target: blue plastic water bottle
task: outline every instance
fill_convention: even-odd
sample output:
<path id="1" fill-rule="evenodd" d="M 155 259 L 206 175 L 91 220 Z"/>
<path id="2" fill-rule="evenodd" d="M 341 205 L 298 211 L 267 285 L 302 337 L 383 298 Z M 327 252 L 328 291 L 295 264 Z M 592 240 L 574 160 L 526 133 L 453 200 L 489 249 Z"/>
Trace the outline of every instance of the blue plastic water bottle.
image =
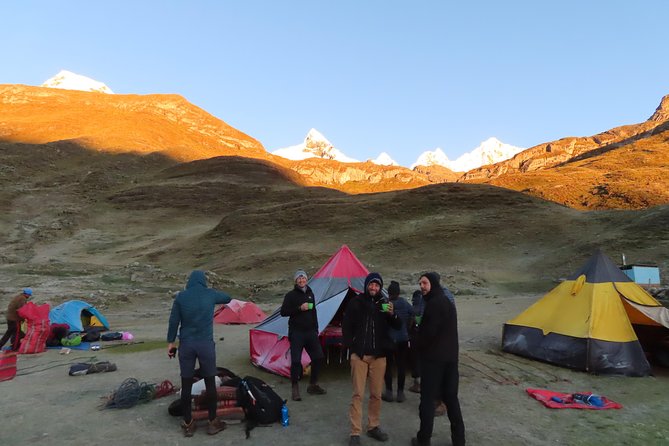
<path id="1" fill-rule="evenodd" d="M 281 410 L 281 425 L 285 427 L 289 425 L 289 412 L 288 408 L 285 403 L 284 403 Z"/>

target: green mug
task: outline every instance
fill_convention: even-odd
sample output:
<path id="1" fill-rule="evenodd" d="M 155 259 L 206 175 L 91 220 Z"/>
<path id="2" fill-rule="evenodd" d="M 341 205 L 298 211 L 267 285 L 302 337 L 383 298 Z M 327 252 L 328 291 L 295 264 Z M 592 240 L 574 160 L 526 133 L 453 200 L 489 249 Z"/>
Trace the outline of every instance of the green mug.
<path id="1" fill-rule="evenodd" d="M 308 303 L 308 310 L 312 310 L 314 308 L 314 304 L 312 303 Z"/>
<path id="2" fill-rule="evenodd" d="M 389 312 L 390 308 L 390 304 L 388 303 L 382 303 L 381 306 L 383 312 Z"/>
<path id="3" fill-rule="evenodd" d="M 415 317 L 415 323 L 418 325 L 420 325 L 422 318 L 422 316 L 418 315 L 416 316 Z"/>

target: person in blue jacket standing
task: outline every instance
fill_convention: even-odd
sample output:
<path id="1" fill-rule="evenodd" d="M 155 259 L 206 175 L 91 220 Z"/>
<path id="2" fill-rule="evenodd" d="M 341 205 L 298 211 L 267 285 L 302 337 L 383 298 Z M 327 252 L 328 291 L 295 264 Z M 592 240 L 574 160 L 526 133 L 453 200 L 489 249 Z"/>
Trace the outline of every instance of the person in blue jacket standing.
<path id="1" fill-rule="evenodd" d="M 205 381 L 209 421 L 207 433 L 211 435 L 218 433 L 226 427 L 225 423 L 216 417 L 217 395 L 215 384 L 215 378 L 217 371 L 215 345 L 213 337 L 213 320 L 215 305 L 228 303 L 232 300 L 228 294 L 209 288 L 204 271 L 195 270 L 190 274 L 185 290 L 178 293 L 173 303 L 170 315 L 167 336 L 169 358 L 175 357 L 176 347 L 175 341 L 178 333 L 179 341 L 178 353 L 181 378 L 181 400 L 183 412 L 183 419 L 181 427 L 186 437 L 190 437 L 195 433 L 196 425 L 192 418 L 191 403 L 191 393 L 195 369 L 196 359 L 199 363 L 200 373 Z"/>

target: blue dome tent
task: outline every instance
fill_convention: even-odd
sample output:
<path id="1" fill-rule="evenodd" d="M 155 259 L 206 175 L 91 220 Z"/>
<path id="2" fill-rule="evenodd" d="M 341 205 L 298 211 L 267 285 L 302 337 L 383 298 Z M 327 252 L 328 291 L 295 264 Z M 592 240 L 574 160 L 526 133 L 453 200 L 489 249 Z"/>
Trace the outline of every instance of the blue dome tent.
<path id="1" fill-rule="evenodd" d="M 110 327 L 105 317 L 93 306 L 83 301 L 75 300 L 65 302 L 49 311 L 49 318 L 51 323 L 68 324 L 71 331 L 78 331 L 83 332 L 87 326 L 101 326 L 108 330 Z"/>

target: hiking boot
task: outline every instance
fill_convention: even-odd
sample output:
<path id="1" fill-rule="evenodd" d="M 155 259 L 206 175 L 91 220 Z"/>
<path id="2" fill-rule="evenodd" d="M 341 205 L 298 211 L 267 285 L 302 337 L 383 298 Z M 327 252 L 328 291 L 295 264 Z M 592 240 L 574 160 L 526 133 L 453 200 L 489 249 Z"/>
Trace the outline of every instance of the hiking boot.
<path id="1" fill-rule="evenodd" d="M 356 435 L 351 435 L 349 441 L 349 446 L 360 446 L 361 444 L 360 440 L 360 436 Z"/>
<path id="2" fill-rule="evenodd" d="M 312 384 L 307 387 L 307 390 L 308 394 L 317 395 L 323 395 L 327 393 L 325 389 L 324 389 L 317 384 Z"/>
<path id="3" fill-rule="evenodd" d="M 372 438 L 378 441 L 382 441 L 383 442 L 388 441 L 389 437 L 388 434 L 383 431 L 378 426 L 368 431 L 367 430 L 367 435 Z"/>
<path id="4" fill-rule="evenodd" d="M 292 384 L 292 400 L 295 401 L 301 401 L 301 398 L 299 390 L 299 386 L 296 382 L 295 384 Z"/>
<path id="5" fill-rule="evenodd" d="M 408 391 L 415 393 L 420 393 L 421 389 L 420 383 L 418 380 L 414 380 L 413 384 L 408 388 Z"/>
<path id="6" fill-rule="evenodd" d="M 440 416 L 444 416 L 446 413 L 446 405 L 442 402 L 440 401 L 435 403 L 435 412 L 434 417 Z"/>
<path id="7" fill-rule="evenodd" d="M 392 402 L 394 401 L 394 397 L 392 391 L 393 390 L 387 389 L 383 392 L 382 396 L 382 400 L 388 402 Z"/>
<path id="8" fill-rule="evenodd" d="M 216 418 L 217 419 L 211 420 L 208 422 L 207 433 L 209 435 L 214 435 L 223 430 L 226 428 L 226 423 L 220 419 Z"/>
<path id="9" fill-rule="evenodd" d="M 405 402 L 406 398 L 403 390 L 398 390 L 396 400 L 399 403 Z"/>
<path id="10" fill-rule="evenodd" d="M 184 421 L 182 421 L 181 426 L 182 429 L 185 437 L 191 437 L 193 436 L 197 426 L 196 425 L 195 420 L 191 420 L 189 424 Z"/>

